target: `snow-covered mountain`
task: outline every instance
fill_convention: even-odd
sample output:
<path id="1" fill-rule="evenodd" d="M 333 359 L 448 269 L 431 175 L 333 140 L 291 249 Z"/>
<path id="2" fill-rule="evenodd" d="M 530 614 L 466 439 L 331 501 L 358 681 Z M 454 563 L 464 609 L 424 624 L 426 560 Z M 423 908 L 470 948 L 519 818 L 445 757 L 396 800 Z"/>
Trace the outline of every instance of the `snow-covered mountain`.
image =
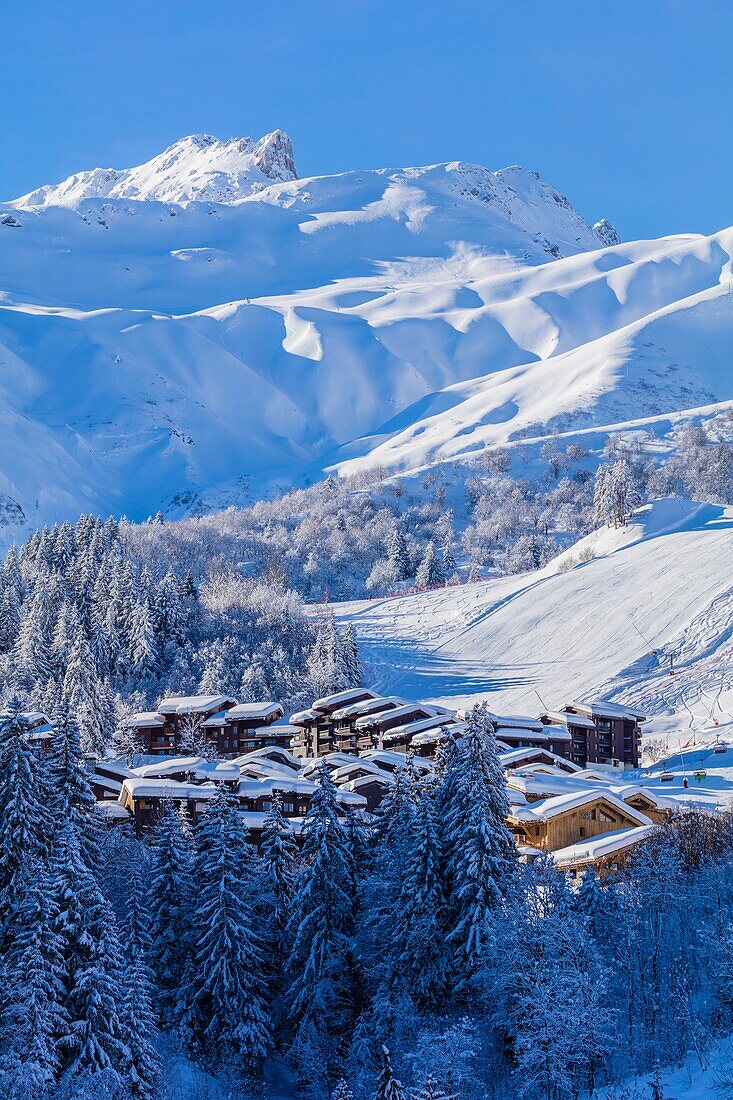
<path id="1" fill-rule="evenodd" d="M 733 399 L 729 354 L 733 344 L 733 298 L 729 297 L 733 232 L 622 244 L 606 219 L 590 226 L 559 193 L 532 172 L 515 166 L 497 172 L 460 162 L 297 179 L 290 140 L 278 131 L 258 141 L 186 138 L 138 169 L 90 171 L 0 206 L 0 521 L 36 524 L 87 508 L 138 516 L 219 488 L 219 501 L 245 474 L 257 479 L 314 477 L 331 467 L 346 472 L 378 463 L 403 470 L 474 454 L 496 443 L 514 445 L 553 431 L 594 435 L 631 422 L 662 431 L 682 412 L 714 409 Z"/>
<path id="2" fill-rule="evenodd" d="M 41 206 L 74 205 L 83 200 L 92 198 L 154 200 L 164 202 L 203 201 L 226 203 L 242 198 L 276 181 L 295 180 L 297 176 L 291 140 L 282 132 L 277 130 L 256 141 L 249 137 L 223 142 L 209 135 L 193 135 L 183 138 L 146 163 L 127 169 L 96 168 L 73 175 L 58 185 L 44 185 L 16 201 L 22 206 Z"/>

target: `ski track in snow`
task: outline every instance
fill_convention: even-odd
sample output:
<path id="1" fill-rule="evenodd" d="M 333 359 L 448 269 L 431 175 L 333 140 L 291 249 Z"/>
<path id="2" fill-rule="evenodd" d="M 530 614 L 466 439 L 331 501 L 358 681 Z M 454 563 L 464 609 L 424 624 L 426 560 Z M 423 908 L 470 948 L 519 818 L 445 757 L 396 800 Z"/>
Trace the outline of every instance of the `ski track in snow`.
<path id="1" fill-rule="evenodd" d="M 494 712 L 534 715 L 578 698 L 593 696 L 627 702 L 651 716 L 645 734 L 663 740 L 671 751 L 709 744 L 718 737 L 733 736 L 733 509 L 668 499 L 643 508 L 626 529 L 597 531 L 538 573 L 393 598 L 340 605 L 339 617 L 353 622 L 376 686 L 382 691 L 457 706 L 485 700 Z M 733 788 L 733 752 L 713 759 L 717 775 Z M 586 547 L 594 550 L 595 558 L 562 573 L 557 566 Z M 674 653 L 674 675 L 669 675 L 669 653 Z"/>

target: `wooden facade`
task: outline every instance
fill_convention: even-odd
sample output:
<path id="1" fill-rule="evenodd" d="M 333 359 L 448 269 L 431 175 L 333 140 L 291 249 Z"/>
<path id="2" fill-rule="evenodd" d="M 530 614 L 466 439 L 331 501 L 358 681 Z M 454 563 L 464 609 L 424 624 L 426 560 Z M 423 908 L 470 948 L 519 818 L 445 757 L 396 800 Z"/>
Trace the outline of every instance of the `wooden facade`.
<path id="1" fill-rule="evenodd" d="M 591 797 L 577 804 L 570 804 L 566 809 L 556 813 L 546 812 L 550 802 L 559 802 L 560 799 L 549 799 L 542 803 L 537 813 L 519 810 L 512 813 L 508 820 L 508 824 L 519 845 L 552 852 L 562 849 L 599 835 L 637 827 L 641 824 L 650 824 L 647 820 L 612 796 L 595 791 L 591 793 Z"/>

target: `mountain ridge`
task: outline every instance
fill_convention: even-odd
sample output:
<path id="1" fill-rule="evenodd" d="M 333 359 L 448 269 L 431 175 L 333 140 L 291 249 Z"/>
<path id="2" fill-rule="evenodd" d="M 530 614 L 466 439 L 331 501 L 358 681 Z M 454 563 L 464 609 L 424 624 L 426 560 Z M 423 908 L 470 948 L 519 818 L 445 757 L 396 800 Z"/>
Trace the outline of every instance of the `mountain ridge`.
<path id="1" fill-rule="evenodd" d="M 348 474 L 375 465 L 407 472 L 436 462 L 472 459 L 486 448 L 560 433 L 588 432 L 588 445 L 598 448 L 615 425 L 635 422 L 663 435 L 685 411 L 720 408 L 733 399 L 726 349 L 733 345 L 733 312 L 728 289 L 733 252 L 733 231 L 620 244 L 610 222 L 586 223 L 564 196 L 535 173 L 517 166 L 495 171 L 458 161 L 416 168 L 361 170 L 302 179 L 246 180 L 223 201 L 153 198 L 159 187 L 178 188 L 201 151 L 205 161 L 191 186 L 205 186 L 214 160 L 245 171 L 261 142 L 199 138 L 167 173 L 162 161 L 145 178 L 148 198 L 64 196 L 64 203 L 0 203 L 0 412 L 8 442 L 0 461 L 5 523 L 17 524 L 19 508 L 30 526 L 91 509 L 142 518 L 173 501 L 229 500 L 227 486 L 316 479 L 329 469 Z M 270 172 L 284 171 L 276 153 L 293 149 L 278 138 L 265 141 Z"/>

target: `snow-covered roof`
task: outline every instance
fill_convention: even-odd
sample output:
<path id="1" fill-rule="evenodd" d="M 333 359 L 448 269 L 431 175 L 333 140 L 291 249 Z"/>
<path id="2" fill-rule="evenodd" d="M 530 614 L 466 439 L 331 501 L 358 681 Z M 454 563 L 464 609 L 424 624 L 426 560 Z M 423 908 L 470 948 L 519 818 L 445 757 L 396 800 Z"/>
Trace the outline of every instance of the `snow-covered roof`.
<path id="1" fill-rule="evenodd" d="M 232 761 L 206 761 L 196 766 L 194 774 L 197 779 L 210 780 L 216 782 L 234 782 L 239 780 L 240 776 L 240 770 L 237 764 Z"/>
<path id="2" fill-rule="evenodd" d="M 117 801 L 106 800 L 97 802 L 95 809 L 106 817 L 114 819 L 128 819 L 130 815 L 129 810 Z"/>
<path id="3" fill-rule="evenodd" d="M 567 727 L 538 724 L 532 727 L 528 725 L 520 726 L 502 726 L 498 728 L 497 733 L 501 738 L 510 740 L 515 739 L 539 741 L 545 743 L 555 743 L 559 741 L 570 741 L 570 735 Z"/>
<path id="4" fill-rule="evenodd" d="M 158 762 L 137 767 L 130 769 L 131 776 L 143 778 L 163 777 L 180 772 L 192 772 L 202 765 L 206 763 L 204 757 L 196 756 L 177 757 L 173 756 L 164 758 Z"/>
<path id="5" fill-rule="evenodd" d="M 508 715 L 498 715 L 493 718 L 493 722 L 497 730 L 512 729 L 525 729 L 540 732 L 543 730 L 543 725 L 538 719 L 526 716 Z"/>
<path id="6" fill-rule="evenodd" d="M 589 728 L 594 729 L 595 725 L 591 719 L 581 714 L 570 714 L 565 711 L 553 711 L 547 712 L 543 715 L 552 721 L 550 722 L 566 726 L 569 724 L 582 728 Z"/>
<path id="7" fill-rule="evenodd" d="M 349 719 L 393 709 L 402 705 L 406 702 L 403 698 L 375 696 L 374 698 L 350 704 L 332 712 L 331 719 L 338 720 Z"/>
<path id="8" fill-rule="evenodd" d="M 577 772 L 582 771 L 578 765 L 552 752 L 544 747 L 524 747 L 526 748 L 515 749 L 505 753 L 501 753 L 499 758 L 501 763 L 504 767 L 513 767 L 525 761 L 533 761 L 540 755 L 553 759 L 559 767 L 570 772 Z"/>
<path id="9" fill-rule="evenodd" d="M 204 713 L 208 711 L 217 711 L 223 709 L 228 705 L 235 705 L 237 700 L 225 695 L 198 695 L 185 697 L 171 697 L 161 700 L 157 710 L 162 714 Z"/>
<path id="10" fill-rule="evenodd" d="M 273 719 L 283 715 L 283 708 L 279 703 L 271 702 L 248 702 L 237 704 L 227 711 L 226 713 L 230 721 L 250 719 L 258 719 L 262 720 Z"/>
<path id="11" fill-rule="evenodd" d="M 369 689 L 365 688 L 351 688 L 314 700 L 312 706 L 314 710 L 330 712 L 337 709 L 348 705 L 353 702 L 357 702 L 365 700 L 378 698 L 377 694 Z"/>
<path id="12" fill-rule="evenodd" d="M 367 775 L 358 777 L 341 784 L 339 790 L 349 792 L 359 792 L 361 788 L 368 786 L 375 783 L 379 786 L 386 788 L 394 785 L 395 781 L 394 776 L 382 770 L 376 769 L 375 773 L 371 773 Z"/>
<path id="13" fill-rule="evenodd" d="M 335 769 L 331 774 L 332 781 L 336 783 L 340 780 L 347 778 L 354 770 L 358 769 L 371 774 L 383 774 L 383 771 L 374 762 L 366 760 L 358 756 L 354 756 L 349 762 Z"/>
<path id="14" fill-rule="evenodd" d="M 351 764 L 360 759 L 356 754 L 336 751 L 314 758 L 310 758 L 303 762 L 303 766 L 302 771 L 304 776 L 308 776 L 317 774 L 321 766 L 325 765 L 330 772 L 335 771 L 340 768 Z"/>
<path id="15" fill-rule="evenodd" d="M 289 719 L 290 723 L 296 726 L 303 726 L 324 716 L 311 708 L 305 710 L 292 714 Z"/>
<path id="16" fill-rule="evenodd" d="M 297 772 L 302 770 L 303 762 L 282 746 L 262 746 L 236 758 L 232 762 L 241 768 L 249 763 L 273 761 L 281 766 Z"/>
<path id="17" fill-rule="evenodd" d="M 274 776 L 261 779 L 241 778 L 238 787 L 238 795 L 243 798 L 267 798 L 272 796 L 274 792 L 312 795 L 317 789 L 317 784 L 303 778 L 295 776 Z"/>
<path id="18" fill-rule="evenodd" d="M 172 779 L 160 778 L 140 778 L 127 779 L 123 782 L 119 800 L 123 804 L 128 796 L 135 799 L 146 798 L 170 798 L 176 800 L 201 799 L 207 799 L 215 797 L 220 789 L 214 784 L 199 784 L 179 782 Z"/>
<path id="19" fill-rule="evenodd" d="M 616 810 L 637 821 L 641 825 L 651 825 L 650 819 L 615 796 L 610 790 L 594 788 L 587 791 L 583 790 L 563 794 L 530 804 L 511 815 L 519 821 L 547 821 L 561 814 L 581 808 L 603 799 Z"/>
<path id="20" fill-rule="evenodd" d="M 567 868 L 591 863 L 629 848 L 648 838 L 659 826 L 650 823 L 623 830 L 602 834 L 558 850 L 550 854 L 558 867 Z"/>
<path id="21" fill-rule="evenodd" d="M 165 725 L 165 719 L 163 715 L 157 712 L 139 712 L 134 714 L 127 716 L 121 720 L 120 727 L 125 729 L 134 728 L 151 728 Z"/>
<path id="22" fill-rule="evenodd" d="M 641 722 L 646 721 L 647 716 L 643 713 L 620 704 L 604 700 L 589 700 L 587 701 L 576 701 L 565 704 L 563 710 L 570 708 L 577 710 L 581 713 L 594 717 L 619 718 Z"/>
<path id="23" fill-rule="evenodd" d="M 398 768 L 405 765 L 407 759 L 404 753 L 383 749 L 368 749 L 358 753 L 361 758 L 372 761 L 385 770 L 393 772 Z M 434 771 L 434 765 L 432 761 L 425 758 L 414 756 L 412 760 L 413 767 L 417 770 L 425 772 Z"/>
<path id="24" fill-rule="evenodd" d="M 420 703 L 407 703 L 389 711 L 387 715 L 382 714 L 364 715 L 355 721 L 356 730 L 365 729 L 378 725 L 384 720 L 392 721 L 404 715 L 406 717 L 417 712 L 421 712 L 425 718 L 437 715 L 449 715 L 448 710 L 428 704 Z"/>
<path id="25" fill-rule="evenodd" d="M 457 732 L 456 727 L 465 728 L 465 723 L 459 723 L 457 719 L 450 714 L 446 713 L 416 720 L 391 729 L 385 734 L 384 741 L 398 740 L 404 737 L 411 737 L 429 730 L 439 729 L 444 726 L 453 728 L 453 733 Z"/>
<path id="26" fill-rule="evenodd" d="M 248 829 L 257 832 L 261 831 L 264 827 L 267 817 L 267 812 L 263 811 L 258 811 L 244 810 L 240 808 L 239 813 L 242 821 Z M 303 830 L 303 824 L 304 818 L 301 816 L 284 818 L 285 826 L 296 836 L 301 834 Z"/>

